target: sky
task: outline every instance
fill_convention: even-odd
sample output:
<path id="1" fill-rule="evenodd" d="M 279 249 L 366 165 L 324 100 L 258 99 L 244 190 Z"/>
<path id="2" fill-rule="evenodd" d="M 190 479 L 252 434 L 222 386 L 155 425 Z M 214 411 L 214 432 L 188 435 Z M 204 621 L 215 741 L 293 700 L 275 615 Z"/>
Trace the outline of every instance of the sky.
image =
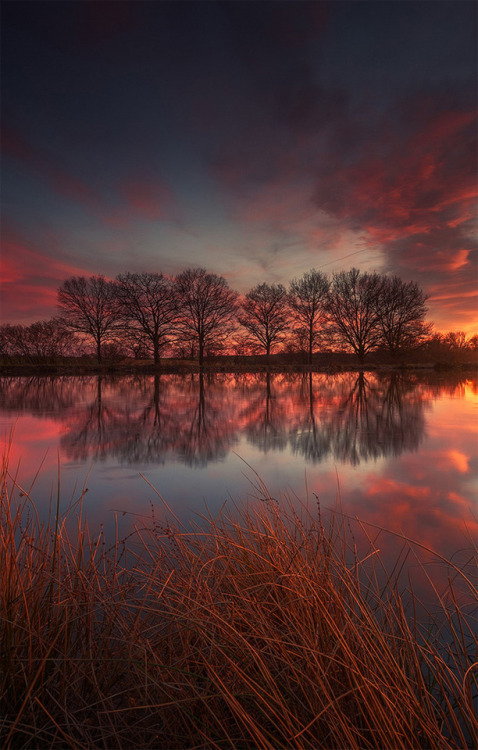
<path id="1" fill-rule="evenodd" d="M 474 2 L 450 1 L 261 2 L 49 1 L 2 0 L 1 322 L 29 323 L 56 315 L 56 290 L 68 276 L 101 274 L 111 279 L 123 271 L 177 273 L 189 267 L 203 267 L 222 276 L 241 294 L 261 282 L 286 284 L 314 267 L 328 274 L 351 268 L 393 274 L 418 282 L 428 295 L 429 316 L 438 330 L 478 331 L 477 214 L 477 6 Z"/>

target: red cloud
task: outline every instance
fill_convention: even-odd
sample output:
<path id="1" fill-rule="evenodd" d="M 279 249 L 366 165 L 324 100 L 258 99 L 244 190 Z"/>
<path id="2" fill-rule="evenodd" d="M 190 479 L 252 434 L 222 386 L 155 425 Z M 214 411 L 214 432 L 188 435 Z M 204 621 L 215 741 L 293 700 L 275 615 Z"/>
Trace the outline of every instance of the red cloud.
<path id="1" fill-rule="evenodd" d="M 421 126 L 419 131 L 404 141 L 399 135 L 389 136 L 385 155 L 371 157 L 368 153 L 349 167 L 340 170 L 332 181 L 337 186 L 331 192 L 328 183 L 319 184 L 318 200 L 325 208 L 341 218 L 353 221 L 370 232 L 378 241 L 389 242 L 428 232 L 446 225 L 458 227 L 463 209 L 468 219 L 468 206 L 478 193 L 475 171 L 463 152 L 462 139 L 466 139 L 466 130 L 474 126 L 477 115 L 473 112 L 445 112 Z"/>
<path id="2" fill-rule="evenodd" d="M 46 250 L 37 246 L 17 234 L 9 228 L 4 229 L 2 240 L 2 252 L 0 260 L 2 281 L 1 310 L 2 321 L 14 323 L 21 322 L 30 323 L 32 319 L 51 318 L 56 312 L 57 289 L 63 280 L 74 275 L 88 275 L 89 272 L 58 257 L 51 256 L 51 243 Z"/>

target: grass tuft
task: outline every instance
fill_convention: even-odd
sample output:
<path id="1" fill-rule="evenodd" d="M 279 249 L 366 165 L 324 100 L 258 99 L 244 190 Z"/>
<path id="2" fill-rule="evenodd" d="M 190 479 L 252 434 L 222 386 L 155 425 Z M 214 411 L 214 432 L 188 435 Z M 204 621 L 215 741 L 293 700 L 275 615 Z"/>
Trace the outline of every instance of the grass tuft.
<path id="1" fill-rule="evenodd" d="M 380 553 L 372 546 L 359 558 L 346 518 L 338 511 L 325 521 L 322 514 L 269 499 L 231 516 L 204 517 L 195 529 L 153 523 L 108 548 L 101 531 L 96 538 L 84 520 L 80 501 L 66 513 L 42 525 L 31 498 L 8 473 L 8 456 L 2 464 L 0 512 L 0 732 L 4 748 L 217 748 L 277 750 L 281 748 L 436 749 L 477 747 L 478 725 L 472 701 L 476 700 L 478 656 L 473 617 L 459 601 L 476 601 L 476 576 L 455 569 L 447 592 L 436 597 L 442 608 L 434 621 L 426 623 L 415 614 L 419 602 L 400 593 L 395 578 L 379 577 Z"/>

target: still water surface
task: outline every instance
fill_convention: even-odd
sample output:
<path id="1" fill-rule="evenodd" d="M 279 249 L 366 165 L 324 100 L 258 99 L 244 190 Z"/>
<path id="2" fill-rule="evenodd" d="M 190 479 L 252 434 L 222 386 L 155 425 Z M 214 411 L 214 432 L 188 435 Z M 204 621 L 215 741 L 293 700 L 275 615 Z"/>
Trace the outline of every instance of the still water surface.
<path id="1" fill-rule="evenodd" d="M 234 374 L 100 377 L 0 378 L 0 430 L 6 441 L 14 428 L 10 465 L 27 491 L 41 465 L 31 493 L 40 512 L 47 514 L 50 497 L 56 498 L 59 464 L 62 502 L 65 506 L 88 486 L 85 504 L 90 525 L 110 524 L 117 516 L 121 533 L 150 519 L 153 503 L 156 516 L 167 513 L 151 484 L 185 524 L 207 508 L 214 514 L 226 503 L 232 508 L 264 495 L 256 474 L 280 503 L 287 494 L 295 504 L 307 499 L 312 506 L 333 507 L 339 494 L 346 514 L 400 533 L 456 560 L 469 554 L 470 539 L 478 538 L 478 378 L 461 375 L 438 376 L 434 374 L 390 375 L 343 373 L 337 375 L 309 374 Z M 398 549 L 395 536 L 379 542 L 385 557 L 392 560 Z"/>

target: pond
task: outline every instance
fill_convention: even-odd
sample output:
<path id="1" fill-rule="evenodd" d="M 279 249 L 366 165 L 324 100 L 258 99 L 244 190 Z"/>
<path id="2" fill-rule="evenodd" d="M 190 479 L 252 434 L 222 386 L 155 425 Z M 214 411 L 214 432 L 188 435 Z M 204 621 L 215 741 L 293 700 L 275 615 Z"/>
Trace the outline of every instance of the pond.
<path id="1" fill-rule="evenodd" d="M 14 430 L 10 451 L 10 470 L 33 499 L 39 512 L 46 517 L 51 501 L 56 502 L 58 475 L 62 508 L 88 490 L 83 503 L 91 528 L 118 526 L 120 535 L 157 517 L 169 516 L 167 505 L 183 524 L 206 512 L 217 514 L 223 506 L 233 512 L 249 501 L 263 500 L 267 493 L 279 503 L 309 504 L 313 512 L 340 504 L 345 513 L 366 523 L 366 528 L 392 566 L 401 544 L 400 536 L 388 535 L 385 541 L 377 527 L 384 527 L 460 563 L 468 557 L 472 539 L 477 538 L 478 378 L 462 374 L 408 373 L 345 373 L 333 374 L 208 374 L 137 376 L 4 377 L 0 379 L 0 429 L 7 445 Z"/>

